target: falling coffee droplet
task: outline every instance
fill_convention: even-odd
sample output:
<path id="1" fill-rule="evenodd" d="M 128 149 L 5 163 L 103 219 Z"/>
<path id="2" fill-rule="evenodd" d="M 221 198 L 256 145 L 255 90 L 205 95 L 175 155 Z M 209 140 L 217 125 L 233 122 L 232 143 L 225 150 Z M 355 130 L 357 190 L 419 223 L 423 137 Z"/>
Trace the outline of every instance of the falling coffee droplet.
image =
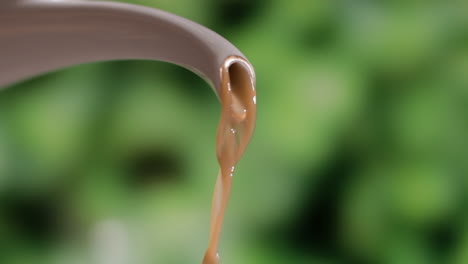
<path id="1" fill-rule="evenodd" d="M 244 152 L 251 138 L 255 127 L 256 117 L 256 101 L 255 78 L 253 70 L 250 64 L 245 59 L 235 56 L 230 56 L 221 68 L 221 85 L 220 98 L 222 106 L 221 118 L 218 129 L 217 138 L 217 156 L 220 167 L 214 192 L 213 199 L 209 245 L 204 257 L 203 264 L 218 264 L 220 260 L 218 252 L 218 246 L 225 212 L 231 191 L 232 179 L 237 164 Z"/>

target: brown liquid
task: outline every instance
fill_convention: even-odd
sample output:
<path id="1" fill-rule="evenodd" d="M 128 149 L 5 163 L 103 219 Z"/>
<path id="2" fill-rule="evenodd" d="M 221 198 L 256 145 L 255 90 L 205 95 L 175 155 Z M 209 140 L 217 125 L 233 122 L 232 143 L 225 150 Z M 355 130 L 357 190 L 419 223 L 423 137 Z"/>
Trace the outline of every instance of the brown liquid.
<path id="1" fill-rule="evenodd" d="M 253 71 L 250 65 L 245 59 L 235 56 L 230 56 L 220 70 L 222 86 L 220 93 L 220 98 L 222 105 L 222 113 L 217 135 L 217 156 L 220 168 L 214 192 L 211 219 L 210 238 L 209 245 L 202 264 L 219 264 L 218 247 L 224 215 L 231 190 L 232 179 L 237 163 L 243 154 L 255 128 L 256 116 L 256 101 L 255 78 Z"/>

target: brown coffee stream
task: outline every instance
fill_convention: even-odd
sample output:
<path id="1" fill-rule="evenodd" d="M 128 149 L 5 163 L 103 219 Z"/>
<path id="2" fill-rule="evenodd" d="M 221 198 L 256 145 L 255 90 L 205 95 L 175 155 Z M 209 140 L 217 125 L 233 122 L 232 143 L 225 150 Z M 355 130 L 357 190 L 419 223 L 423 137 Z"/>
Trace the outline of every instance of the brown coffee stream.
<path id="1" fill-rule="evenodd" d="M 253 71 L 250 65 L 245 59 L 235 56 L 231 56 L 225 62 L 220 70 L 221 78 L 221 90 L 219 94 L 222 106 L 221 118 L 218 129 L 216 142 L 217 146 L 217 156 L 220 167 L 214 191 L 211 217 L 211 221 L 209 245 L 202 264 L 219 264 L 218 248 L 224 216 L 229 198 L 230 194 L 234 171 L 248 144 L 255 128 L 256 116 L 256 101 L 255 78 Z"/>

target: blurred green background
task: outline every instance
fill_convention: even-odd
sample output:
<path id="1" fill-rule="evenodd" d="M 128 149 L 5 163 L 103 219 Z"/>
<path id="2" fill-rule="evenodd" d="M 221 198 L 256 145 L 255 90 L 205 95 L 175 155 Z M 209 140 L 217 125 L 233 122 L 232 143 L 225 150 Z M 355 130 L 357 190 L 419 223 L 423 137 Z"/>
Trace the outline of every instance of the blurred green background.
<path id="1" fill-rule="evenodd" d="M 277 263 L 410 264 L 468 264 L 468 1 L 442 1 L 238 0 L 134 0 L 129 2 L 158 8 L 189 18 L 218 32 L 240 48 L 254 65 L 257 74 L 258 120 L 256 133 L 237 171 L 220 247 L 223 264 Z M 215 154 L 215 137 L 220 105 L 210 87 L 194 74 L 180 67 L 161 62 L 119 61 L 81 65 L 22 82 L 0 92 L 0 264 L 81 263 L 200 263 L 208 240 L 208 225 L 213 187 L 218 169 Z"/>

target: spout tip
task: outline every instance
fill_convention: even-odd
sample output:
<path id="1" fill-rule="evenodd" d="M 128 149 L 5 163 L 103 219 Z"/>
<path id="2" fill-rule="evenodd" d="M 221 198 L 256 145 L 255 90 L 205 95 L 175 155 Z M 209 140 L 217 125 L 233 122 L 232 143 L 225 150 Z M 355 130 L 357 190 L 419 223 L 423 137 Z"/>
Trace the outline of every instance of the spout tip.
<path id="1" fill-rule="evenodd" d="M 221 78 L 223 78 L 223 73 L 228 73 L 230 68 L 233 64 L 237 63 L 244 67 L 247 72 L 252 83 L 253 87 L 255 87 L 256 78 L 254 69 L 250 62 L 245 58 L 240 56 L 235 55 L 231 55 L 226 58 L 223 63 L 220 70 L 221 74 Z"/>

